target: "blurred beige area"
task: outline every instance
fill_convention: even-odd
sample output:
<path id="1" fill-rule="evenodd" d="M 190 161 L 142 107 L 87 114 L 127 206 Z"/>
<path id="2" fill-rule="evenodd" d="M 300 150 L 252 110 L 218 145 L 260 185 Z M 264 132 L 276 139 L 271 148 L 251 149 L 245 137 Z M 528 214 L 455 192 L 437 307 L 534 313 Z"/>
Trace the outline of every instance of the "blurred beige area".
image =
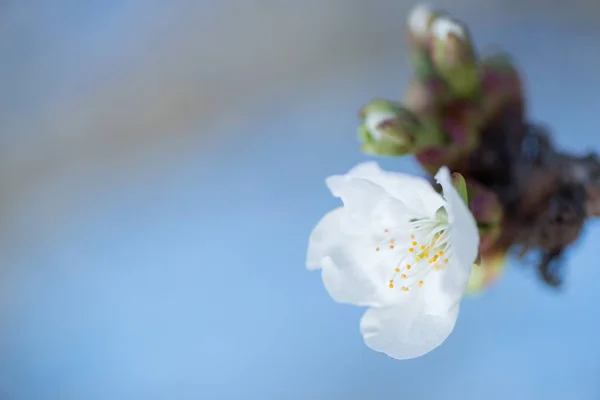
<path id="1" fill-rule="evenodd" d="M 150 148 L 164 146 L 172 149 L 172 154 L 200 138 L 207 152 L 213 148 L 214 140 L 211 129 L 218 121 L 229 118 L 249 118 L 266 94 L 303 87 L 314 87 L 316 95 L 328 80 L 352 70 L 368 71 L 376 60 L 404 52 L 402 21 L 413 1 L 306 0 L 299 2 L 273 0 L 223 1 L 148 1 L 120 2 L 102 1 L 74 2 L 7 2 L 0 6 L 0 68 L 2 87 L 0 98 L 0 192 L 0 218 L 6 220 L 23 211 L 18 205 L 35 193 L 35 188 L 54 176 L 92 173 L 90 179 L 123 179 L 123 170 L 149 167 L 152 162 L 142 165 L 136 155 Z M 565 2 L 500 0 L 439 1 L 440 5 L 473 23 L 497 24 L 499 32 L 510 19 L 544 17 L 579 26 L 594 24 L 600 4 L 595 0 Z M 47 203 L 43 213 L 57 220 L 79 200 L 68 192 Z M 246 135 L 244 131 L 232 131 L 230 135 Z"/>

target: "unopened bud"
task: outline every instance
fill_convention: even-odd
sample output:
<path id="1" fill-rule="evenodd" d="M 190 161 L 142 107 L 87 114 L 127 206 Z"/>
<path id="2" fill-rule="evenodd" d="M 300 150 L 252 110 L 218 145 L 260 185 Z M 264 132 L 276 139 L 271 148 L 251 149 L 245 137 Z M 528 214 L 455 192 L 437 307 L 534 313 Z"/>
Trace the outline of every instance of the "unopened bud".
<path id="1" fill-rule="evenodd" d="M 359 139 L 362 143 L 361 150 L 367 153 L 379 155 L 399 156 L 408 154 L 412 151 L 415 141 L 416 133 L 420 128 L 419 120 L 408 110 L 397 103 L 384 100 L 374 100 L 362 109 L 360 114 L 363 119 L 363 123 L 358 128 Z"/>
<path id="2" fill-rule="evenodd" d="M 461 98 L 468 98 L 476 95 L 480 87 L 480 79 L 474 50 L 469 35 L 467 28 L 461 23 L 447 16 L 440 16 L 434 20 L 431 26 L 432 37 L 431 38 L 431 55 L 434 66 L 449 87 L 454 96 Z"/>

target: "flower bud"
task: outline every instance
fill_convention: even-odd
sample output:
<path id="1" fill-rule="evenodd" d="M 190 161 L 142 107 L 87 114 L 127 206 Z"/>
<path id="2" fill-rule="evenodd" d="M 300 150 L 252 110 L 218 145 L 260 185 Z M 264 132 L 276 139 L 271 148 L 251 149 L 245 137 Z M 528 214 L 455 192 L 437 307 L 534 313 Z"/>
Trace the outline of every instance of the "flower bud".
<path id="1" fill-rule="evenodd" d="M 373 101 L 361 109 L 360 115 L 364 122 L 358 127 L 358 133 L 362 151 L 370 154 L 396 156 L 409 154 L 412 150 L 414 145 L 416 135 L 416 131 L 420 129 L 419 121 L 415 115 L 404 107 L 397 103 L 385 100 L 378 99 Z"/>
<path id="2" fill-rule="evenodd" d="M 440 16 L 434 20 L 431 26 L 431 36 L 430 50 L 433 63 L 440 76 L 444 79 L 450 90 L 455 97 L 462 98 L 469 98 L 475 96 L 480 88 L 480 78 L 474 50 L 469 35 L 467 28 L 461 23 L 447 16 Z"/>

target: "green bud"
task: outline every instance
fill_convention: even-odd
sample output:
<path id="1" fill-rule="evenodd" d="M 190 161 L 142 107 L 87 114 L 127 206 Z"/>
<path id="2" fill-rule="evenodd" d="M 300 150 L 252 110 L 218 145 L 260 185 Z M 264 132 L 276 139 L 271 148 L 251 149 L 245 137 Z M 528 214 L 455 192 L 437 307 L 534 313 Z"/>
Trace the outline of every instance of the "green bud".
<path id="1" fill-rule="evenodd" d="M 432 35 L 431 40 L 431 57 L 434 65 L 439 74 L 445 81 L 453 95 L 458 98 L 471 98 L 478 94 L 480 87 L 480 82 L 477 62 L 474 50 L 466 26 L 446 16 L 441 16 L 434 20 L 431 26 Z"/>
<path id="2" fill-rule="evenodd" d="M 420 128 L 419 120 L 408 110 L 398 103 L 380 99 L 375 99 L 360 110 L 360 115 L 364 122 L 358 127 L 358 137 L 361 144 L 361 150 L 366 153 L 378 155 L 395 156 L 399 156 L 409 154 L 412 150 L 415 141 L 416 133 Z"/>
<path id="3" fill-rule="evenodd" d="M 403 107 L 401 103 L 391 101 L 383 99 L 374 99 L 366 105 L 361 108 L 359 112 L 360 119 L 366 119 L 369 114 L 378 113 L 386 113 L 395 114 L 402 111 L 404 107 Z"/>

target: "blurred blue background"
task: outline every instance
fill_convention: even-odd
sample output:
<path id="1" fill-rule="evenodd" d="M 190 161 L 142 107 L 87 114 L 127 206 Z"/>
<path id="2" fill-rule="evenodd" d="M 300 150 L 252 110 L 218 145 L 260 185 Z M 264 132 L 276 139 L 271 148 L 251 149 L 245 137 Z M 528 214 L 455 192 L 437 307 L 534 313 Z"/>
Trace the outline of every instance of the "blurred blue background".
<path id="1" fill-rule="evenodd" d="M 499 283 L 481 297 L 466 300 L 456 329 L 444 346 L 421 358 L 400 363 L 364 347 L 357 327 L 363 309 L 335 304 L 324 290 L 318 273 L 305 271 L 304 260 L 308 234 L 320 217 L 338 204 L 325 187 L 324 178 L 370 158 L 360 153 L 355 137 L 358 107 L 375 97 L 401 98 L 409 73 L 402 21 L 413 2 L 387 0 L 273 1 L 102 1 L 2 2 L 0 8 L 0 400 L 133 399 L 600 399 L 599 265 L 596 257 L 600 230 L 590 222 L 585 235 L 569 254 L 568 284 L 560 295 L 541 286 L 533 272 L 513 264 Z M 579 152 L 598 148 L 600 98 L 599 7 L 595 1 L 546 2 L 542 1 L 458 0 L 439 3 L 470 24 L 478 45 L 496 44 L 513 53 L 527 75 L 531 118 L 550 123 L 561 147 Z M 420 173 L 412 159 L 382 159 L 384 168 Z"/>

